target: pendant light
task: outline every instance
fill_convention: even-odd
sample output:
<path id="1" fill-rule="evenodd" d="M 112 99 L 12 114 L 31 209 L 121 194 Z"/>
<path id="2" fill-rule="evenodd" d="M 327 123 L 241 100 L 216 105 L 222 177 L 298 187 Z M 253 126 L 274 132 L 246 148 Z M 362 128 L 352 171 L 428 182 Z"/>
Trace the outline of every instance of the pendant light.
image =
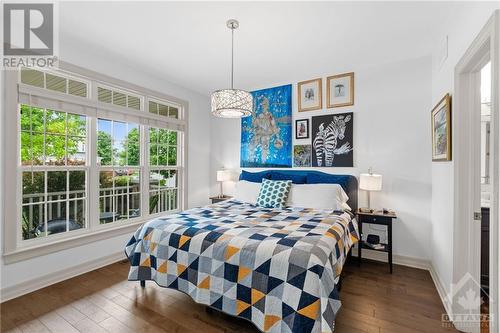
<path id="1" fill-rule="evenodd" d="M 211 96 L 211 111 L 214 116 L 224 118 L 237 118 L 249 116 L 252 114 L 253 102 L 253 97 L 249 92 L 242 90 L 234 89 L 233 84 L 234 78 L 234 30 L 239 27 L 239 23 L 236 19 L 231 19 L 226 22 L 227 27 L 231 30 L 232 37 L 231 58 L 231 88 L 214 91 Z"/>

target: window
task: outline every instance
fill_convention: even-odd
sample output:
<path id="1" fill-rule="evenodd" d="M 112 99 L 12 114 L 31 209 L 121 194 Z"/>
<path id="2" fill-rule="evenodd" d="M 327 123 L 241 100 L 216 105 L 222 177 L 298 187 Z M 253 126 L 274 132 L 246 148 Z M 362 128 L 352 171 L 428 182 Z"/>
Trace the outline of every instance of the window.
<path id="1" fill-rule="evenodd" d="M 6 198 L 6 220 L 12 222 L 5 225 L 5 238 L 6 254 L 30 253 L 34 256 L 44 254 L 42 249 L 111 232 L 129 232 L 153 216 L 179 211 L 185 204 L 184 148 L 186 123 L 184 115 L 188 103 L 157 98 L 163 94 L 155 93 L 154 104 L 156 116 L 143 108 L 143 101 L 153 101 L 147 93 L 131 89 L 126 83 L 122 89 L 103 86 L 101 76 L 98 83 L 83 72 L 67 74 L 62 63 L 61 71 L 27 69 L 6 73 L 6 104 L 8 108 L 17 108 L 19 112 L 6 113 L 7 131 L 3 139 L 14 142 L 6 147 L 6 170 L 16 170 L 18 176 L 6 183 L 8 193 L 16 194 Z M 124 84 L 109 78 L 109 85 Z"/>
<path id="2" fill-rule="evenodd" d="M 149 182 L 149 209 L 151 214 L 170 211 L 178 208 L 177 162 L 177 154 L 178 132 L 159 128 L 149 128 L 149 163 L 150 167 Z"/>
<path id="3" fill-rule="evenodd" d="M 176 118 L 176 120 L 179 116 L 179 110 L 178 106 L 170 105 L 168 105 L 153 101 L 149 101 L 149 112 L 158 115 L 167 117 Z"/>
<path id="4" fill-rule="evenodd" d="M 83 97 L 87 97 L 87 89 L 88 91 L 87 83 L 73 79 L 48 73 L 41 71 L 30 69 L 23 68 L 21 71 L 21 83 L 27 84 L 33 86 L 67 94 Z"/>
<path id="5" fill-rule="evenodd" d="M 98 87 L 98 101 L 106 103 L 113 104 L 118 106 L 131 108 L 137 110 L 141 110 L 141 100 L 139 97 L 122 92 L 102 87 Z"/>
<path id="6" fill-rule="evenodd" d="M 20 156 L 22 168 L 22 198 L 21 219 L 22 239 L 25 240 L 78 229 L 86 227 L 87 169 L 85 168 L 86 152 L 87 117 L 41 108 L 33 107 L 22 104 L 20 108 L 20 117 L 21 135 Z"/>
<path id="7" fill-rule="evenodd" d="M 141 216 L 140 203 L 140 190 L 141 179 L 139 166 L 140 162 L 140 143 L 139 145 L 140 132 L 139 125 L 134 123 L 127 123 L 104 119 L 98 119 L 97 134 L 97 162 L 100 166 L 99 176 L 99 203 L 100 223 L 102 224 L 139 217 Z"/>

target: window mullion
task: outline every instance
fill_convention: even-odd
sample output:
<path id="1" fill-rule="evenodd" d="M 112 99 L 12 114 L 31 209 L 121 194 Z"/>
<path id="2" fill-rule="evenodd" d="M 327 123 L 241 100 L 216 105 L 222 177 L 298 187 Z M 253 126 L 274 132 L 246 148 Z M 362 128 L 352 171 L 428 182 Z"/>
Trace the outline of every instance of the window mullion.
<path id="1" fill-rule="evenodd" d="M 87 214 L 88 228 L 92 230 L 96 228 L 99 224 L 99 171 L 97 165 L 97 121 L 96 117 L 90 117 L 88 132 L 87 139 L 88 137 L 87 159 L 87 163 L 89 163 L 88 188 L 88 197 L 87 201 L 88 203 Z"/>
<path id="2" fill-rule="evenodd" d="M 140 184 L 141 188 L 141 210 L 142 216 L 146 216 L 150 215 L 149 204 L 149 183 L 150 179 L 149 156 L 150 145 L 149 144 L 149 126 L 141 125 L 140 138 L 140 149 L 141 153 L 140 160 L 140 167 L 141 171 L 140 174 L 142 177 Z"/>

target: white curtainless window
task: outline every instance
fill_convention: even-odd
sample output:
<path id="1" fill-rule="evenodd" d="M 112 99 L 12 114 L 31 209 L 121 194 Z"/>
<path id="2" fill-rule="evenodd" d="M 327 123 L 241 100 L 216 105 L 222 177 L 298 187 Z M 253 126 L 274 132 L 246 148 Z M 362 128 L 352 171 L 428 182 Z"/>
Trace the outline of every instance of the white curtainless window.
<path id="1" fill-rule="evenodd" d="M 178 170 L 177 166 L 178 156 L 178 132 L 160 128 L 151 127 L 149 130 L 149 164 L 150 168 L 149 177 L 149 207 L 150 213 L 159 213 L 178 209 Z"/>
<path id="2" fill-rule="evenodd" d="M 6 262 L 16 261 L 84 243 L 91 240 L 135 230 L 137 225 L 161 214 L 168 214 L 183 209 L 186 203 L 185 146 L 187 102 L 62 63 L 62 69 L 50 71 L 30 68 L 6 74 L 6 107 L 18 112 L 7 112 L 2 139 L 13 143 L 6 146 L 6 172 L 14 172 L 17 177 L 6 178 L 6 191 L 14 194 L 6 198 L 5 253 Z"/>
<path id="3" fill-rule="evenodd" d="M 22 202 L 20 226 L 23 240 L 47 236 L 79 229 L 86 227 L 87 215 L 86 203 L 87 195 L 87 184 L 86 180 L 88 172 L 86 165 L 87 117 L 79 115 L 21 104 L 20 109 L 20 154 L 22 178 Z"/>
<path id="4" fill-rule="evenodd" d="M 99 219 L 101 224 L 125 220 L 140 217 L 141 213 L 140 205 L 141 189 L 140 152 L 141 152 L 140 137 L 140 127 L 138 123 L 123 122 L 99 118 L 97 122 L 97 162 L 99 166 Z"/>

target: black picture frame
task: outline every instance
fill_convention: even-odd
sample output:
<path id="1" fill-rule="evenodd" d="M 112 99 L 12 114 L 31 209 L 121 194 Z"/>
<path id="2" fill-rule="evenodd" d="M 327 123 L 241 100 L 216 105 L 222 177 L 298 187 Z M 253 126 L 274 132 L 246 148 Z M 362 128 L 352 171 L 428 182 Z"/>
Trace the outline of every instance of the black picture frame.
<path id="1" fill-rule="evenodd" d="M 309 135 L 310 130 L 309 123 L 309 119 L 299 119 L 295 120 L 295 139 L 309 139 L 310 137 L 310 133 Z M 302 123 L 305 122 L 305 132 L 306 132 L 305 136 L 301 136 L 297 135 L 300 133 L 298 131 L 299 127 L 299 123 Z"/>
<path id="2" fill-rule="evenodd" d="M 346 113 L 331 114 L 312 117 L 311 137 L 312 151 L 312 167 L 353 167 L 353 151 L 355 147 L 353 143 L 354 115 L 351 111 Z"/>

